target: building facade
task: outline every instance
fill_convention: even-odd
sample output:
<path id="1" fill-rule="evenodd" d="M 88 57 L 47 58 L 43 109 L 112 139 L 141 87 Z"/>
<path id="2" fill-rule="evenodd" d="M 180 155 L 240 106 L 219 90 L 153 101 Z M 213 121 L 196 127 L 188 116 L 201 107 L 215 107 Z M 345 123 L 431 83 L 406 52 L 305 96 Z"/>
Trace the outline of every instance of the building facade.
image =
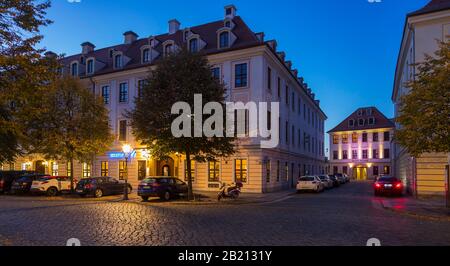
<path id="1" fill-rule="evenodd" d="M 391 120 L 387 118 L 375 107 L 368 107 L 358 109 L 333 129 L 328 132 L 330 139 L 330 169 L 332 173 L 341 173 L 346 174 L 356 180 L 368 180 L 380 175 L 388 175 L 393 174 L 392 153 L 392 139 L 395 125 Z"/>
<path id="2" fill-rule="evenodd" d="M 414 80 L 417 70 L 414 65 L 424 61 L 425 54 L 432 55 L 438 48 L 437 40 L 449 40 L 450 36 L 450 1 L 434 0 L 421 9 L 407 15 L 402 41 L 397 63 L 392 98 L 395 109 L 395 116 L 398 116 L 402 96 L 409 93 L 409 89 L 404 85 L 409 81 Z M 418 196 L 435 195 L 442 195 L 446 192 L 445 183 L 446 167 L 449 163 L 450 158 L 450 154 L 440 153 L 434 153 L 424 154 L 416 158 L 409 155 L 402 146 L 395 145 L 394 159 L 396 176 L 404 180 L 410 193 Z M 402 127 L 398 123 L 396 127 Z"/>
<path id="3" fill-rule="evenodd" d="M 205 163 L 192 162 L 193 189 L 217 191 L 219 182 L 243 181 L 244 185 L 243 192 L 262 193 L 285 189 L 295 185 L 297 177 L 306 174 L 316 174 L 325 172 L 324 131 L 324 123 L 327 118 L 314 94 L 287 59 L 285 53 L 277 50 L 276 40 L 264 41 L 264 33 L 253 33 L 237 13 L 235 6 L 226 6 L 224 19 L 203 25 L 181 29 L 178 20 L 170 20 L 168 33 L 139 39 L 136 33 L 129 31 L 124 34 L 124 44 L 97 50 L 91 42 L 82 43 L 82 53 L 62 59 L 62 73 L 80 78 L 87 88 L 102 98 L 109 112 L 111 128 L 116 138 L 109 152 L 97 156 L 91 163 L 77 162 L 73 169 L 68 169 L 66 162 L 47 162 L 39 155 L 31 155 L 21 158 L 11 165 L 4 165 L 3 169 L 32 169 L 56 175 L 65 175 L 72 170 L 75 176 L 81 178 L 106 175 L 123 179 L 126 175 L 125 161 L 121 148 L 125 143 L 135 148 L 128 166 L 128 181 L 135 186 L 146 176 L 158 176 L 169 175 L 185 179 L 186 169 L 184 154 L 173 154 L 168 160 L 162 161 L 148 156 L 148 150 L 152 148 L 142 146 L 133 137 L 130 122 L 125 115 L 125 111 L 134 109 L 134 99 L 138 97 L 149 71 L 160 58 L 183 47 L 187 47 L 191 51 L 204 53 L 211 65 L 212 74 L 227 86 L 226 102 L 280 102 L 280 144 L 274 149 L 262 149 L 260 146 L 261 138 L 246 138 L 236 141 L 236 155 Z"/>

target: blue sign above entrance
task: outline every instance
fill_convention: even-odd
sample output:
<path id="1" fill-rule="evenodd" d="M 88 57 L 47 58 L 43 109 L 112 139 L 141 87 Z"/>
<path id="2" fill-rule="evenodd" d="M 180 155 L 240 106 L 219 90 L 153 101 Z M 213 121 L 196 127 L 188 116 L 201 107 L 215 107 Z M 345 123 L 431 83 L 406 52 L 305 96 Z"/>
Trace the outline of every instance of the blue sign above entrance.
<path id="1" fill-rule="evenodd" d="M 108 155 L 110 159 L 125 159 L 125 154 L 122 152 L 110 152 Z M 135 158 L 136 156 L 136 151 L 132 151 L 132 152 L 129 157 L 130 158 Z"/>

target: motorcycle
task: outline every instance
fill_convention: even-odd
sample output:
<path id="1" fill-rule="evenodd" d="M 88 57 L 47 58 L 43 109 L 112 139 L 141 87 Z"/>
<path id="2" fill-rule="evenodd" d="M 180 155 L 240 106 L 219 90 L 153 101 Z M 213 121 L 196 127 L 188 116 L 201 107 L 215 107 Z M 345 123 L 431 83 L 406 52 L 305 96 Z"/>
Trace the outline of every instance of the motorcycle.
<path id="1" fill-rule="evenodd" d="M 225 184 L 227 183 L 222 183 L 220 190 L 218 194 L 218 201 L 219 201 L 223 198 L 230 198 L 236 200 L 239 196 L 241 192 L 241 188 L 243 187 L 243 184 L 239 182 L 235 183 L 230 184 L 232 185 Z"/>

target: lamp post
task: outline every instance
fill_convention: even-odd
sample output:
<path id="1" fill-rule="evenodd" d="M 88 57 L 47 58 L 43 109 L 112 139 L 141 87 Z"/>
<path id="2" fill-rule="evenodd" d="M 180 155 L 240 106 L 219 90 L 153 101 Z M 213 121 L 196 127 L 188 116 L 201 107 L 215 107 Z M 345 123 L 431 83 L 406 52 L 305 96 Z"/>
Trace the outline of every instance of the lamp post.
<path id="1" fill-rule="evenodd" d="M 122 150 L 124 154 L 125 160 L 125 178 L 124 191 L 123 200 L 128 200 L 128 162 L 129 156 L 130 156 L 132 152 L 132 148 L 130 145 L 126 144 L 127 145 L 123 145 Z"/>

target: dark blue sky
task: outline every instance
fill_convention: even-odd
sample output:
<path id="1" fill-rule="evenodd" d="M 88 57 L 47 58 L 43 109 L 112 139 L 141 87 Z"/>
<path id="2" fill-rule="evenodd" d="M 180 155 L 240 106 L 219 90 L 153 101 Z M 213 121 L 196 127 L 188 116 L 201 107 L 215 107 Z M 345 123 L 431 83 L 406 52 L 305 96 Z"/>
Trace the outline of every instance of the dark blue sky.
<path id="1" fill-rule="evenodd" d="M 53 6 L 49 12 L 49 17 L 56 22 L 43 31 L 45 37 L 43 44 L 47 49 L 68 55 L 80 52 L 80 44 L 85 41 L 91 41 L 99 48 L 121 43 L 123 39 L 122 33 L 131 29 L 143 37 L 167 32 L 167 20 L 175 18 L 182 22 L 182 27 L 192 26 L 222 19 L 224 6 L 231 3 L 238 7 L 238 13 L 254 32 L 266 32 L 266 39 L 277 39 L 279 50 L 285 50 L 287 59 L 291 60 L 321 101 L 321 105 L 329 118 L 326 124 L 326 130 L 331 129 L 357 108 L 365 106 L 376 106 L 390 118 L 393 114 L 393 107 L 390 99 L 393 83 L 394 72 L 406 14 L 425 5 L 429 0 L 384 0 L 380 3 L 371 3 L 367 0 L 225 0 L 162 1 L 140 0 L 82 0 L 78 3 L 70 3 L 77 0 L 53 0 Z"/>

